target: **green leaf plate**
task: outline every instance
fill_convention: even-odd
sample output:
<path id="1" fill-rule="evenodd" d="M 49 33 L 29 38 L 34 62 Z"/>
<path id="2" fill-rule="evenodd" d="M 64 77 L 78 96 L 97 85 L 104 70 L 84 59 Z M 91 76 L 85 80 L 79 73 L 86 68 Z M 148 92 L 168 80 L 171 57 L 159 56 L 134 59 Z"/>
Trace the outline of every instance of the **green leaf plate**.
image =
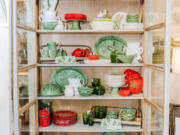
<path id="1" fill-rule="evenodd" d="M 126 45 L 127 47 L 127 42 L 125 40 L 115 36 L 111 35 L 109 36 L 103 37 L 98 40 L 95 44 L 94 49 L 95 49 L 95 53 L 99 55 L 101 57 L 99 58 L 106 59 L 110 59 L 111 50 L 112 51 L 116 50 L 121 51 L 123 52 L 125 50 L 123 50 Z"/>
<path id="2" fill-rule="evenodd" d="M 68 79 L 71 78 L 78 78 L 80 79 L 82 84 L 85 85 L 87 84 L 87 77 L 84 72 L 80 69 L 72 67 L 64 67 L 57 69 L 52 75 L 51 82 L 57 84 L 60 88 L 61 86 L 62 91 L 66 90 L 65 89 L 65 86 L 68 85 L 69 85 L 69 83 Z"/>

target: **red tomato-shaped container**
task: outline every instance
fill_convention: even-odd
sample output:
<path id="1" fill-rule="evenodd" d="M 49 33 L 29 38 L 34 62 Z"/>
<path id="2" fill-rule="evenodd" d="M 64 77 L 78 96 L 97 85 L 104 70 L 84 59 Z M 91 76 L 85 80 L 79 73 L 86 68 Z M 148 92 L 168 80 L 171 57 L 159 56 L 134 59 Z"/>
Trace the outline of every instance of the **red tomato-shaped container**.
<path id="1" fill-rule="evenodd" d="M 39 122 L 40 126 L 45 127 L 49 126 L 50 124 L 50 112 L 49 114 L 48 110 L 40 110 L 39 113 Z"/>
<path id="2" fill-rule="evenodd" d="M 122 96 L 129 96 L 131 93 L 129 87 L 124 87 L 119 90 L 119 94 Z"/>
<path id="3" fill-rule="evenodd" d="M 143 86 L 143 78 L 141 77 L 142 78 L 132 79 L 128 80 L 129 88 L 129 89 L 132 95 L 133 94 L 138 94 L 142 92 Z"/>
<path id="4" fill-rule="evenodd" d="M 91 60 L 98 60 L 99 59 L 99 55 L 90 55 L 87 57 Z"/>

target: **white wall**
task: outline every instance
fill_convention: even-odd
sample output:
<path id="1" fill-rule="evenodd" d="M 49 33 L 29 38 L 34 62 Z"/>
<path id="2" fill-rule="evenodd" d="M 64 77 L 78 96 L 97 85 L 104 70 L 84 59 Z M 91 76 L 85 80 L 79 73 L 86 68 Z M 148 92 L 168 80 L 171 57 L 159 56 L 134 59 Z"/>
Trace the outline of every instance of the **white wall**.
<path id="1" fill-rule="evenodd" d="M 9 27 L 5 28 L 0 27 L 0 59 L 1 57 L 0 64 L 0 134 L 3 135 L 10 135 L 10 125 L 11 121 L 10 118 L 12 110 L 11 109 L 11 85 L 10 70 L 11 72 L 10 63 L 10 55 L 9 36 L 9 32 L 8 28 Z"/>
<path id="2" fill-rule="evenodd" d="M 11 54 L 10 50 L 10 41 L 9 28 L 9 24 L 8 22 L 5 24 L 0 24 L 0 62 L 0 135 L 11 135 L 11 122 L 12 124 L 11 117 L 12 113 L 11 98 L 11 65 L 10 58 Z M 7 7 L 7 11 L 8 15 L 10 13 L 8 10 L 9 5 L 9 1 L 7 0 L 5 0 Z"/>

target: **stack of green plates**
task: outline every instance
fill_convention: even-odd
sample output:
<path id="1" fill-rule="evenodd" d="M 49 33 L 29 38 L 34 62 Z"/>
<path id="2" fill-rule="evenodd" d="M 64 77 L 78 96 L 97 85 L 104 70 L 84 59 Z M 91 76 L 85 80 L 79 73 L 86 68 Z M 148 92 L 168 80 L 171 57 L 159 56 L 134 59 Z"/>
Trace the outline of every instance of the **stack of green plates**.
<path id="1" fill-rule="evenodd" d="M 107 114 L 107 118 L 110 119 L 117 119 L 118 115 L 119 114 L 115 111 L 109 111 Z"/>
<path id="2" fill-rule="evenodd" d="M 120 112 L 120 114 L 121 120 L 126 121 L 133 121 L 136 117 L 136 109 L 132 108 L 123 108 Z"/>
<path id="3" fill-rule="evenodd" d="M 141 21 L 141 15 L 139 14 L 131 15 L 133 14 L 128 14 L 126 18 L 127 23 L 140 23 Z"/>
<path id="4" fill-rule="evenodd" d="M 93 88 L 87 87 L 81 87 L 83 88 L 79 87 L 78 89 L 80 96 L 91 96 L 93 92 Z"/>

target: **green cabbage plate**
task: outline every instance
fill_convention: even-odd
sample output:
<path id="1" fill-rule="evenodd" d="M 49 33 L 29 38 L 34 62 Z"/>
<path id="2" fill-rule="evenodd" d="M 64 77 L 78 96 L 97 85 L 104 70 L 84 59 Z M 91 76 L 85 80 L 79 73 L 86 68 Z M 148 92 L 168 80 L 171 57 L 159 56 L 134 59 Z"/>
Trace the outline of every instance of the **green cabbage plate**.
<path id="1" fill-rule="evenodd" d="M 82 84 L 85 85 L 87 84 L 87 77 L 84 72 L 80 69 L 72 67 L 64 67 L 57 69 L 52 75 L 51 81 L 53 82 L 51 83 L 57 84 L 62 90 L 63 91 L 65 90 L 65 86 L 68 85 L 69 85 L 69 83 L 68 79 L 71 78 L 78 78 L 80 79 Z"/>
<path id="2" fill-rule="evenodd" d="M 49 83 L 49 84 L 44 85 L 42 89 L 40 90 L 40 94 L 39 95 L 43 97 L 58 96 L 60 96 L 64 94 L 61 90 L 62 89 L 55 84 L 53 84 Z"/>
<path id="3" fill-rule="evenodd" d="M 127 42 L 125 40 L 115 36 L 111 35 L 112 36 L 108 36 L 100 38 L 95 44 L 94 49 L 95 49 L 95 53 L 99 55 L 101 57 L 99 58 L 106 59 L 110 59 L 110 55 L 112 51 L 117 50 L 121 52 L 123 52 L 124 47 L 127 46 Z"/>

